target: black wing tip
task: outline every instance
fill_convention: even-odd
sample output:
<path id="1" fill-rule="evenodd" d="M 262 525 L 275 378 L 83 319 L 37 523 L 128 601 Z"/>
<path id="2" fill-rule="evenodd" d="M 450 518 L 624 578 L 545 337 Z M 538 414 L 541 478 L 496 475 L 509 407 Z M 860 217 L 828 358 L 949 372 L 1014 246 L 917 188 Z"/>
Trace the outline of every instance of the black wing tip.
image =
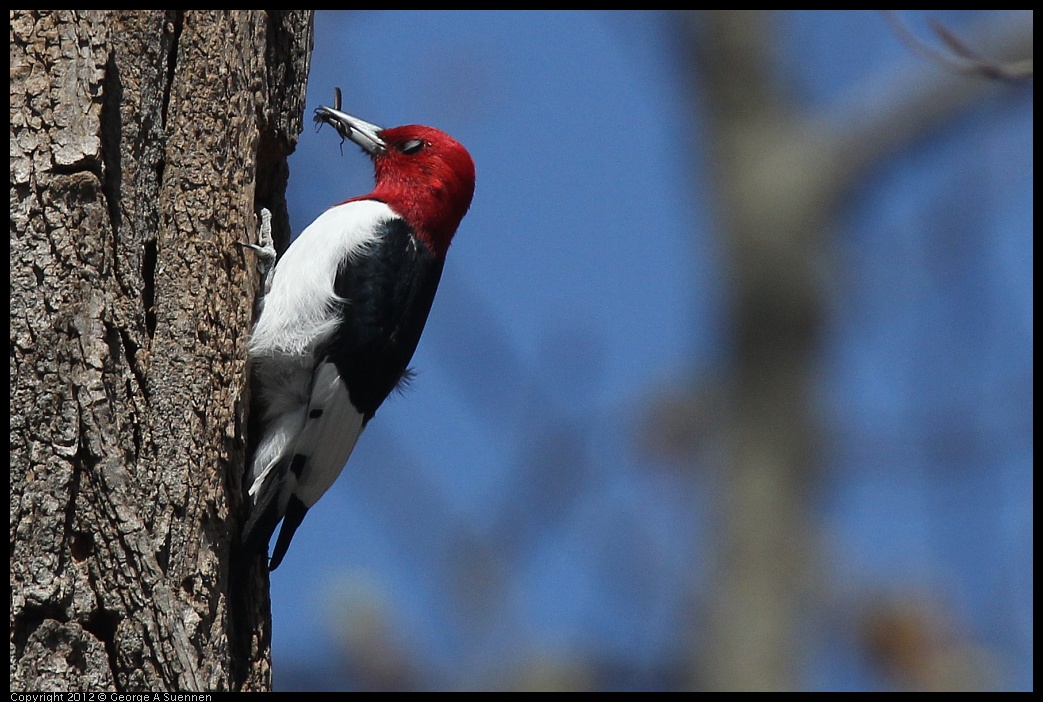
<path id="1" fill-rule="evenodd" d="M 295 496 L 291 496 L 283 519 L 278 538 L 269 563 L 269 570 L 273 571 L 281 564 L 296 531 L 302 522 L 308 510 L 301 500 Z"/>

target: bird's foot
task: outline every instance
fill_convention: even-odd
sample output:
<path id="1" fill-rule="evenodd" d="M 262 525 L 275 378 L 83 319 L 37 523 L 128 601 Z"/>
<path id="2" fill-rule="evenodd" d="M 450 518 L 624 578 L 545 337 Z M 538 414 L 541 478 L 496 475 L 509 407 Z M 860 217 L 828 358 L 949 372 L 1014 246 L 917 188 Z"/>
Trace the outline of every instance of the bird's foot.
<path id="1" fill-rule="evenodd" d="M 271 213 L 266 207 L 260 210 L 261 224 L 258 239 L 258 244 L 252 244 L 241 242 L 236 242 L 240 247 L 252 250 L 257 256 L 257 268 L 262 278 L 263 290 L 266 294 L 270 288 L 272 274 L 277 256 L 271 231 Z"/>

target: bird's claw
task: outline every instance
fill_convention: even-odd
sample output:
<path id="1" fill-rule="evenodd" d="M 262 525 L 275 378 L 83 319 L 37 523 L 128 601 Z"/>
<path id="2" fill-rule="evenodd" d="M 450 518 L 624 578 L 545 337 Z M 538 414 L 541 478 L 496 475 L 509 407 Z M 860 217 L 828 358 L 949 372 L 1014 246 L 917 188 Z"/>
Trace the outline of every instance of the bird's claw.
<path id="1" fill-rule="evenodd" d="M 240 247 L 252 250 L 257 255 L 257 268 L 264 283 L 263 289 L 266 293 L 270 286 L 270 278 L 277 256 L 271 231 L 271 212 L 266 208 L 262 208 L 260 212 L 261 222 L 258 239 L 258 244 L 253 244 L 241 242 L 236 242 Z"/>

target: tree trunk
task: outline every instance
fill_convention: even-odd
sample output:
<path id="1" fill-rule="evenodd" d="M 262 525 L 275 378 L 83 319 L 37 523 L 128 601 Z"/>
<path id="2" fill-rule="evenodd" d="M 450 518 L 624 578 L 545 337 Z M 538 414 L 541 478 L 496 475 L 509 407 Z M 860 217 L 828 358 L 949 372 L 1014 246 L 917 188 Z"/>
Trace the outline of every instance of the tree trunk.
<path id="1" fill-rule="evenodd" d="M 277 235 L 288 231 L 284 197 L 288 156 L 301 128 L 311 37 L 311 12 L 83 11 L 13 11 L 10 16 L 11 76 L 11 683 L 14 690 L 103 691 L 264 689 L 270 687 L 268 583 L 259 577 L 240 592 L 229 592 L 228 557 L 239 530 L 246 408 L 244 345 L 251 322 L 256 276 L 254 265 L 232 242 L 256 239 L 258 208 L 273 210 Z M 249 608 L 236 636 L 230 611 Z"/>

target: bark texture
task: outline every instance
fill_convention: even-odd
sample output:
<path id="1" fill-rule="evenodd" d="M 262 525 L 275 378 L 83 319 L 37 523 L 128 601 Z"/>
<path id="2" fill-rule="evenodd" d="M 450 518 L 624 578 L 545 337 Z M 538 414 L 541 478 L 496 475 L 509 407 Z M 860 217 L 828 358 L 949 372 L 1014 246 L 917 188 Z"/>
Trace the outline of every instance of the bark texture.
<path id="1" fill-rule="evenodd" d="M 270 685 L 267 585 L 260 577 L 243 591 L 229 594 L 228 553 L 238 530 L 246 403 L 244 345 L 251 322 L 256 271 L 233 242 L 256 238 L 258 208 L 269 207 L 285 244 L 285 160 L 300 133 L 311 44 L 311 14 L 307 11 L 11 11 L 11 425 L 11 683 L 14 690 L 99 691 L 267 689 Z M 239 605 L 236 597 L 251 605 L 237 637 L 229 611 Z"/>

